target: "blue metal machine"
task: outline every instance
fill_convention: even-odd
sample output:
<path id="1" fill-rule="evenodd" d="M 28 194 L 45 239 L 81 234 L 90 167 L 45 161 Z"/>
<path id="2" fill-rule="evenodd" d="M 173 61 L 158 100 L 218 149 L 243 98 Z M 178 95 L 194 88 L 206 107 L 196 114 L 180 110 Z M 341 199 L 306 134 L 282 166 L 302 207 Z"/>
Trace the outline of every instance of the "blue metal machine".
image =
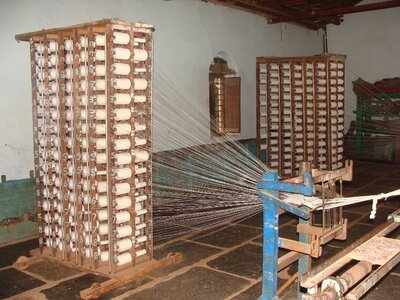
<path id="1" fill-rule="evenodd" d="M 279 223 L 279 208 L 296 215 L 299 217 L 299 224 L 309 224 L 310 220 L 310 214 L 306 207 L 297 207 L 284 202 L 279 199 L 279 192 L 302 194 L 308 196 L 313 195 L 315 191 L 313 185 L 311 172 L 303 172 L 303 184 L 278 181 L 278 177 L 277 173 L 264 173 L 262 180 L 258 181 L 258 186 L 261 190 L 259 196 L 263 202 L 263 264 L 262 291 L 261 300 L 279 299 L 277 295 L 278 271 L 278 251 L 280 246 L 282 246 L 282 241 L 279 237 L 278 233 Z M 309 271 L 310 263 L 310 255 L 301 255 L 298 260 L 298 277 Z M 309 235 L 304 233 L 299 233 L 299 243 L 309 244 Z M 298 296 L 301 300 L 301 294 L 299 290 Z"/>

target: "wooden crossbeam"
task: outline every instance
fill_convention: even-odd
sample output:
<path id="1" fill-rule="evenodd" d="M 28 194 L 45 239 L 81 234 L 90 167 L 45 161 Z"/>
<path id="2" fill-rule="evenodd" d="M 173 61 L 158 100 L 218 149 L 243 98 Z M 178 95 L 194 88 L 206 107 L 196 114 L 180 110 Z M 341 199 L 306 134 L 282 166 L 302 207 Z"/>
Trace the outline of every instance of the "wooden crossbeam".
<path id="1" fill-rule="evenodd" d="M 253 3 L 246 3 L 240 0 L 203 0 L 203 1 L 217 4 L 232 8 L 237 9 L 264 16 L 269 20 L 277 16 L 290 16 L 297 11 L 296 10 L 292 11 L 288 11 L 289 8 L 276 3 L 268 2 L 268 5 L 260 5 L 255 2 Z M 298 21 L 297 24 L 310 29 L 316 30 L 320 28 L 322 24 L 317 24 L 311 21 Z"/>
<path id="2" fill-rule="evenodd" d="M 269 19 L 269 23 L 294 22 L 303 21 L 313 19 L 317 19 L 323 17 L 329 17 L 347 14 L 377 10 L 391 8 L 400 6 L 400 0 L 390 0 L 392 1 L 387 1 L 375 3 L 360 5 L 353 6 L 349 7 L 336 8 L 307 12 L 295 14 L 288 16 L 272 17 Z"/>

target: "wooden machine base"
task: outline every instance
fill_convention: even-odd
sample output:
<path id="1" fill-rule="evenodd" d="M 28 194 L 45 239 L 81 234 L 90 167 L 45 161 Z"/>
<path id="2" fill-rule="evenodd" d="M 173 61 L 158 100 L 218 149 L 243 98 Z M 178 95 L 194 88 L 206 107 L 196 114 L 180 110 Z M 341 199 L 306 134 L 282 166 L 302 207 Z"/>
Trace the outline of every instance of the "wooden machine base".
<path id="1" fill-rule="evenodd" d="M 90 268 L 84 264 L 82 265 L 74 263 L 72 257 L 70 261 L 64 260 L 60 257 L 56 256 L 52 256 L 49 250 L 45 248 L 42 254 L 38 248 L 30 251 L 31 258 L 21 257 L 14 263 L 14 267 L 18 269 L 25 269 L 30 265 L 34 264 L 43 259 L 53 262 L 85 272 L 109 277 L 110 279 L 101 283 L 95 283 L 89 288 L 82 290 L 80 293 L 81 298 L 86 299 L 95 299 L 107 292 L 127 284 L 131 282 L 155 272 L 182 259 L 182 253 L 170 253 L 165 257 L 159 260 L 155 260 L 143 259 L 139 264 L 134 267 L 126 267 L 116 274 L 109 274 L 107 267 L 102 266 L 96 269 Z"/>

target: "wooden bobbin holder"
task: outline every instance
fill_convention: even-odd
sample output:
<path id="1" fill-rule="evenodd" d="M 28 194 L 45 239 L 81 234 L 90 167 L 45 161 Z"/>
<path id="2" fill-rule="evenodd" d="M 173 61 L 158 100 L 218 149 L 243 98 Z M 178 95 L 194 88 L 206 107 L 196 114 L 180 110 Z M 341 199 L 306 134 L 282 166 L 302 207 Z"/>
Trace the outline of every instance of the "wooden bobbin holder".
<path id="1" fill-rule="evenodd" d="M 313 168 L 323 170 L 334 170 L 343 167 L 344 115 L 344 81 L 345 55 L 326 54 L 317 56 L 305 57 L 257 57 L 257 156 L 266 161 L 266 166 L 275 171 L 283 178 L 287 178 L 297 176 L 301 162 L 311 162 Z"/>
<path id="2" fill-rule="evenodd" d="M 30 42 L 34 153 L 37 215 L 39 234 L 39 248 L 32 253 L 66 264 L 108 275 L 123 273 L 153 259 L 152 214 L 152 67 L 153 26 L 141 23 L 128 23 L 115 19 L 104 20 L 68 27 L 44 30 L 17 35 L 16 40 Z"/>

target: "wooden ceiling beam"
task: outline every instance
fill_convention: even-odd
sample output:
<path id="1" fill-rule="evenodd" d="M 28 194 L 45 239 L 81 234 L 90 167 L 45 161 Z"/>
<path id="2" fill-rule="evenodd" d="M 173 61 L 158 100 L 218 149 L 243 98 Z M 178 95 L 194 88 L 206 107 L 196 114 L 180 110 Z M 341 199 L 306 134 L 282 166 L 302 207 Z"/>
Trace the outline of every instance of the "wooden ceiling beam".
<path id="1" fill-rule="evenodd" d="M 341 20 L 340 16 L 336 16 L 334 17 L 326 17 L 320 18 L 317 22 L 313 22 L 314 28 L 312 28 L 316 30 L 322 28 L 327 24 L 332 23 L 338 25 L 340 24 Z M 295 0 L 288 0 L 284 1 L 274 0 L 269 0 L 276 3 L 277 2 L 281 2 L 280 5 L 288 8 L 298 12 L 299 13 L 305 13 L 307 12 L 307 8 L 306 6 L 300 7 L 293 4 L 293 1 L 297 1 Z M 309 4 L 308 0 L 298 0 L 302 2 L 300 3 L 303 5 Z M 356 3 L 360 1 L 361 0 L 351 0 L 352 4 L 350 5 L 355 5 Z M 297 5 L 299 5 L 299 2 L 297 2 Z"/>
<path id="2" fill-rule="evenodd" d="M 243 9 L 252 12 L 260 13 L 258 14 L 268 15 L 272 16 L 276 14 L 281 15 L 290 15 L 290 13 L 285 12 L 282 7 L 283 6 L 276 5 L 272 3 L 268 3 L 268 5 L 259 5 L 257 1 L 232 0 L 205 0 L 206 2 L 210 2 L 238 9 Z"/>
<path id="3" fill-rule="evenodd" d="M 269 19 L 269 23 L 293 22 L 306 21 L 304 20 L 316 19 L 326 17 L 342 15 L 347 14 L 377 10 L 391 8 L 400 6 L 400 0 L 390 0 L 392 1 L 387 1 L 375 3 L 346 7 L 336 8 L 321 10 L 310 12 L 300 13 L 288 16 L 272 17 Z"/>
<path id="4" fill-rule="evenodd" d="M 269 2 L 268 5 L 260 5 L 255 2 L 246 1 L 240 0 L 201 0 L 205 2 L 209 2 L 245 11 L 256 14 L 261 15 L 267 18 L 268 22 L 273 19 L 278 17 L 275 15 L 282 16 L 290 16 L 293 14 L 286 11 L 288 10 L 283 7 L 283 6 Z M 295 23 L 302 26 L 313 30 L 317 30 L 321 28 L 321 27 L 310 21 L 299 21 Z"/>

